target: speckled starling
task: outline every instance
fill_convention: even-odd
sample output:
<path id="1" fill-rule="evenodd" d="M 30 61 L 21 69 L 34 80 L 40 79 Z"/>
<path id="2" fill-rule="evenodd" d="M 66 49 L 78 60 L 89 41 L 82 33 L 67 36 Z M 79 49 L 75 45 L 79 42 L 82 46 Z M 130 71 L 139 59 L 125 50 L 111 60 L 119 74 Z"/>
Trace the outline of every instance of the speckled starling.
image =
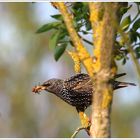
<path id="1" fill-rule="evenodd" d="M 91 79 L 88 74 L 81 73 L 71 77 L 65 80 L 59 79 L 51 79 L 43 83 L 42 85 L 34 87 L 33 90 L 33 92 L 38 93 L 42 90 L 45 90 L 54 94 L 59 97 L 66 102 L 71 105 L 75 107 L 76 107 L 77 111 L 80 112 L 84 112 L 87 107 L 91 105 L 92 101 L 92 83 Z M 131 85 L 135 86 L 135 84 L 133 83 L 120 82 L 118 81 L 112 80 L 110 81 L 112 85 L 114 90 L 119 88 L 128 87 L 126 86 Z M 114 78 L 118 78 L 126 74 L 124 73 L 114 76 L 116 77 Z"/>

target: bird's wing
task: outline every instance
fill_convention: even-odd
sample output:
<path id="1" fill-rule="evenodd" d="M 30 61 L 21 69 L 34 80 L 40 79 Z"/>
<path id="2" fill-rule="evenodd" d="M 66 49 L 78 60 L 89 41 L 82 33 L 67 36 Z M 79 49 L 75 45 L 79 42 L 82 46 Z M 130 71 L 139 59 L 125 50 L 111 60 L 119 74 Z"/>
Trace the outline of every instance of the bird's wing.
<path id="1" fill-rule="evenodd" d="M 66 89 L 67 87 L 67 91 L 68 90 L 74 91 L 79 93 L 82 92 L 89 92 L 89 90 L 93 91 L 89 88 L 92 88 L 92 83 L 90 78 L 88 74 L 86 74 L 80 73 L 82 74 L 78 74 L 69 78 L 69 79 L 64 80 L 64 85 Z"/>

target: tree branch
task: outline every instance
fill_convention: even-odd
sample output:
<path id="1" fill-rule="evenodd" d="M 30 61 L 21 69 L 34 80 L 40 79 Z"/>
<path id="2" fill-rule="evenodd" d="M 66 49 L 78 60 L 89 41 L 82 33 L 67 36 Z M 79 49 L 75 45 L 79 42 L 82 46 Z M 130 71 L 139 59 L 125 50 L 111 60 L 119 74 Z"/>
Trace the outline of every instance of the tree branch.
<path id="1" fill-rule="evenodd" d="M 85 127 L 81 126 L 83 127 L 78 127 L 75 131 L 71 137 L 72 138 L 74 138 L 80 131 L 84 129 L 84 131 L 85 129 L 87 133 L 89 136 L 89 130 Z"/>
<path id="2" fill-rule="evenodd" d="M 72 16 L 68 11 L 66 7 L 63 2 L 57 2 L 57 7 L 60 11 L 64 19 L 64 21 L 65 23 L 70 36 L 75 48 L 76 48 L 76 51 L 80 59 L 80 60 L 83 64 L 90 76 L 93 76 L 92 58 L 91 58 L 89 53 L 88 53 L 86 49 L 83 45 L 75 29 L 74 28 L 72 17 Z"/>
<path id="3" fill-rule="evenodd" d="M 81 39 L 92 46 L 93 46 L 93 43 L 89 41 L 83 37 L 79 34 L 78 34 Z"/>
<path id="4" fill-rule="evenodd" d="M 92 24 L 92 28 L 94 32 L 93 36 L 94 38 L 94 47 L 95 45 L 94 53 L 94 57 L 96 57 L 96 62 L 94 65 L 94 70 L 96 73 L 94 81 L 93 99 L 92 112 L 92 125 L 90 131 L 92 137 L 100 138 L 107 137 L 111 137 L 110 128 L 110 122 L 111 106 L 113 98 L 113 93 L 112 86 L 107 82 L 112 78 L 112 74 L 113 52 L 113 46 L 114 46 L 117 29 L 115 25 L 118 24 L 119 19 L 117 15 L 117 13 L 119 9 L 119 3 L 91 3 L 89 4 L 90 12 L 90 20 Z M 114 76 L 116 71 L 115 70 L 113 74 Z"/>
<path id="5" fill-rule="evenodd" d="M 130 52 L 130 55 L 136 68 L 139 78 L 140 80 L 140 67 L 139 62 L 135 55 L 135 53 L 132 46 L 130 42 L 130 38 L 129 37 L 127 33 L 126 35 L 126 33 L 122 31 L 122 29 L 118 27 L 118 32 L 119 32 L 121 37 L 125 43 L 129 52 Z M 135 45 L 137 45 L 136 43 Z"/>

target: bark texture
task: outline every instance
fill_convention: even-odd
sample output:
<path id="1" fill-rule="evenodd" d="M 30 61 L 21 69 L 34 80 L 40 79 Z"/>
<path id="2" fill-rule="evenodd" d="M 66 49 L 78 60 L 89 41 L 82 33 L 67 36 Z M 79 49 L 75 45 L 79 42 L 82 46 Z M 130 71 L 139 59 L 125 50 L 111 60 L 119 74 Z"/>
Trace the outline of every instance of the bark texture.
<path id="1" fill-rule="evenodd" d="M 100 138 L 111 137 L 111 133 L 110 131 L 111 127 L 110 123 L 111 105 L 113 98 L 113 92 L 112 87 L 108 82 L 116 73 L 116 68 L 113 61 L 113 49 L 115 41 L 116 34 L 118 26 L 118 22 L 120 21 L 120 17 L 118 15 L 119 8 L 121 8 L 121 4 L 119 3 L 89 3 L 90 13 L 90 20 L 92 25 L 93 33 L 93 38 L 94 38 L 93 42 L 95 49 L 93 50 L 94 58 L 94 59 L 90 56 L 88 52 L 82 43 L 73 25 L 73 18 L 72 16 L 63 2 L 58 2 L 54 4 L 58 8 L 62 15 L 72 41 L 74 45 L 76 51 L 75 52 L 70 54 L 78 66 L 75 68 L 78 73 L 80 71 L 79 62 L 80 61 L 84 66 L 88 73 L 94 81 L 93 99 L 92 112 L 92 125 L 90 131 L 91 137 Z"/>
<path id="2" fill-rule="evenodd" d="M 92 116 L 92 125 L 90 130 L 91 136 L 91 137 L 100 138 L 111 137 L 111 133 L 110 131 L 111 127 L 110 122 L 111 106 L 113 98 L 113 91 L 111 86 L 108 82 L 110 78 L 114 75 L 115 75 L 116 71 L 113 71 L 113 74 L 111 70 L 116 68 L 112 68 L 113 56 L 113 50 L 117 28 L 116 24 L 117 25 L 119 21 L 118 12 L 120 5 L 119 3 L 89 3 L 90 13 L 90 20 L 92 24 L 93 31 L 94 45 L 95 46 L 94 53 L 94 57 L 96 58 L 96 62 L 94 65 L 95 76 L 94 81 L 95 81 L 93 95 Z"/>

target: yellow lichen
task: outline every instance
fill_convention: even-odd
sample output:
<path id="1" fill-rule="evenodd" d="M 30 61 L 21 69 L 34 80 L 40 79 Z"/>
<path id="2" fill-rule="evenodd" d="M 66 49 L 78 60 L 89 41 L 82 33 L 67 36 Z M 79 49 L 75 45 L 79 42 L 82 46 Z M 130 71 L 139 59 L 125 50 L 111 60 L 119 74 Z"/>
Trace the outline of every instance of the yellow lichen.
<path id="1" fill-rule="evenodd" d="M 102 102 L 103 100 L 102 104 L 102 108 L 107 108 L 112 100 L 112 95 L 113 97 L 112 90 L 111 89 L 107 88 L 105 89 L 104 90 L 103 94 L 103 98 Z"/>
<path id="2" fill-rule="evenodd" d="M 77 53 L 75 52 L 67 51 L 68 53 L 72 58 L 74 62 L 74 68 L 76 73 L 81 73 L 81 68 L 80 59 Z"/>
<path id="3" fill-rule="evenodd" d="M 72 15 L 69 13 L 67 8 L 66 7 L 63 2 L 57 2 L 58 9 L 59 9 L 64 19 L 64 21 L 65 23 L 70 36 L 76 50 L 76 52 L 80 60 L 80 62 L 82 62 L 90 76 L 93 76 L 93 72 L 92 57 L 91 59 L 90 55 L 84 46 L 75 29 L 73 23 Z M 77 69 L 76 71 L 78 71 Z"/>

